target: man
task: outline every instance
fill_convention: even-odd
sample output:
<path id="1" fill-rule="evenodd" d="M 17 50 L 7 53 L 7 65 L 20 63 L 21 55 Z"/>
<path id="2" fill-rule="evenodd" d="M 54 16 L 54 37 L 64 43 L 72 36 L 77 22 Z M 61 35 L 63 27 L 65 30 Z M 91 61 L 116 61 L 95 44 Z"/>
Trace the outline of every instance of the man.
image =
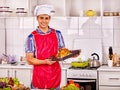
<path id="1" fill-rule="evenodd" d="M 65 47 L 64 41 L 61 32 L 58 30 L 56 30 L 50 27 L 49 24 L 51 17 L 51 11 L 53 11 L 53 7 L 50 5 L 38 5 L 40 6 L 36 6 L 34 13 L 35 13 L 37 21 L 38 21 L 38 27 L 29 35 L 28 36 L 26 43 L 26 58 L 28 63 L 32 65 L 33 65 L 33 70 L 32 83 L 32 87 L 42 89 L 49 89 L 54 88 L 55 90 L 59 90 L 59 88 L 61 80 L 61 69 L 60 65 L 58 61 L 52 61 L 49 57 L 56 56 L 59 50 L 60 49 Z"/>

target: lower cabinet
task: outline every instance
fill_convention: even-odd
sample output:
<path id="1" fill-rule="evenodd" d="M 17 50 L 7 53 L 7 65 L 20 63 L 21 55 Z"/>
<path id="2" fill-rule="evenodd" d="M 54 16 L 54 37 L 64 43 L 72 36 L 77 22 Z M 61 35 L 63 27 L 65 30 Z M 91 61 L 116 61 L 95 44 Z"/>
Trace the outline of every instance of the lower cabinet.
<path id="1" fill-rule="evenodd" d="M 99 71 L 99 90 L 120 90 L 120 71 Z"/>
<path id="2" fill-rule="evenodd" d="M 60 87 L 62 87 L 66 85 L 67 83 L 67 69 L 62 69 L 62 71 L 61 82 Z"/>
<path id="3" fill-rule="evenodd" d="M 10 67 L 3 67 L 1 68 L 0 66 L 0 77 L 17 77 L 19 80 L 20 81 L 26 86 L 29 86 L 29 88 L 31 83 L 32 77 L 32 68 L 27 68 L 21 67 L 23 68 L 19 68 L 17 66 L 13 67 L 12 68 Z M 65 86 L 67 83 L 67 76 L 66 72 L 67 74 L 67 69 L 62 69 L 61 82 L 60 87 Z"/>
<path id="4" fill-rule="evenodd" d="M 4 68 L 0 68 L 0 77 L 8 77 L 12 76 L 11 73 L 12 75 L 11 69 Z"/>
<path id="5" fill-rule="evenodd" d="M 120 90 L 120 87 L 116 87 L 106 86 L 99 86 L 99 90 Z"/>
<path id="6" fill-rule="evenodd" d="M 30 88 L 31 76 L 31 69 L 12 69 L 13 75 L 11 76 L 16 77 L 26 86 L 29 86 Z"/>
<path id="7" fill-rule="evenodd" d="M 32 73 L 30 68 L 9 68 L 11 69 L 5 68 L 0 68 L 0 77 L 14 77 L 18 78 L 21 83 L 22 83 L 26 86 L 30 87 L 31 77 L 31 73 Z"/>

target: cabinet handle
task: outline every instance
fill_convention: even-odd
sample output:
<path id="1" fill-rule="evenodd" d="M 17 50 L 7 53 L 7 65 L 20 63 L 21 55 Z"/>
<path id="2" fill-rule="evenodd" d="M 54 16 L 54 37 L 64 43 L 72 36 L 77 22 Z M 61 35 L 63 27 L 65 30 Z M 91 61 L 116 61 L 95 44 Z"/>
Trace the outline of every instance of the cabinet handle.
<path id="1" fill-rule="evenodd" d="M 109 78 L 109 80 L 119 80 L 120 78 Z"/>
<path id="2" fill-rule="evenodd" d="M 15 79 L 16 77 L 16 70 L 14 71 L 15 75 Z"/>
<path id="3" fill-rule="evenodd" d="M 9 74 L 9 70 L 7 70 L 7 74 L 8 78 L 10 75 Z"/>

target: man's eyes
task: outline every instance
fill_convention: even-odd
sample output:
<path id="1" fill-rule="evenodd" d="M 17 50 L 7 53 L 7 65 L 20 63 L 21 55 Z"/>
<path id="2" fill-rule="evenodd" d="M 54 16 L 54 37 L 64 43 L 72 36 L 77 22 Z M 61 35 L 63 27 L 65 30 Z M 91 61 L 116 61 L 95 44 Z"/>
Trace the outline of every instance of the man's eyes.
<path id="1" fill-rule="evenodd" d="M 49 18 L 48 17 L 44 18 L 45 17 L 40 17 L 40 19 L 43 19 L 48 20 Z"/>

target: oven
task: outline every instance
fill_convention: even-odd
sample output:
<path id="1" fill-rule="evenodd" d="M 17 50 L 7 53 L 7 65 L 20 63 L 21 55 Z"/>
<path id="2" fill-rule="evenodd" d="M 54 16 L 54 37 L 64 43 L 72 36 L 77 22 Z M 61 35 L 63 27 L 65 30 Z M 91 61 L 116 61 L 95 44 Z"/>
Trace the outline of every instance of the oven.
<path id="1" fill-rule="evenodd" d="M 69 80 L 73 80 L 74 82 L 79 84 L 81 86 L 80 90 L 98 90 L 98 83 L 97 74 L 97 70 L 96 69 L 94 70 L 88 70 L 84 69 L 86 70 L 82 69 L 68 69 L 67 72 L 67 82 L 69 82 Z"/>

